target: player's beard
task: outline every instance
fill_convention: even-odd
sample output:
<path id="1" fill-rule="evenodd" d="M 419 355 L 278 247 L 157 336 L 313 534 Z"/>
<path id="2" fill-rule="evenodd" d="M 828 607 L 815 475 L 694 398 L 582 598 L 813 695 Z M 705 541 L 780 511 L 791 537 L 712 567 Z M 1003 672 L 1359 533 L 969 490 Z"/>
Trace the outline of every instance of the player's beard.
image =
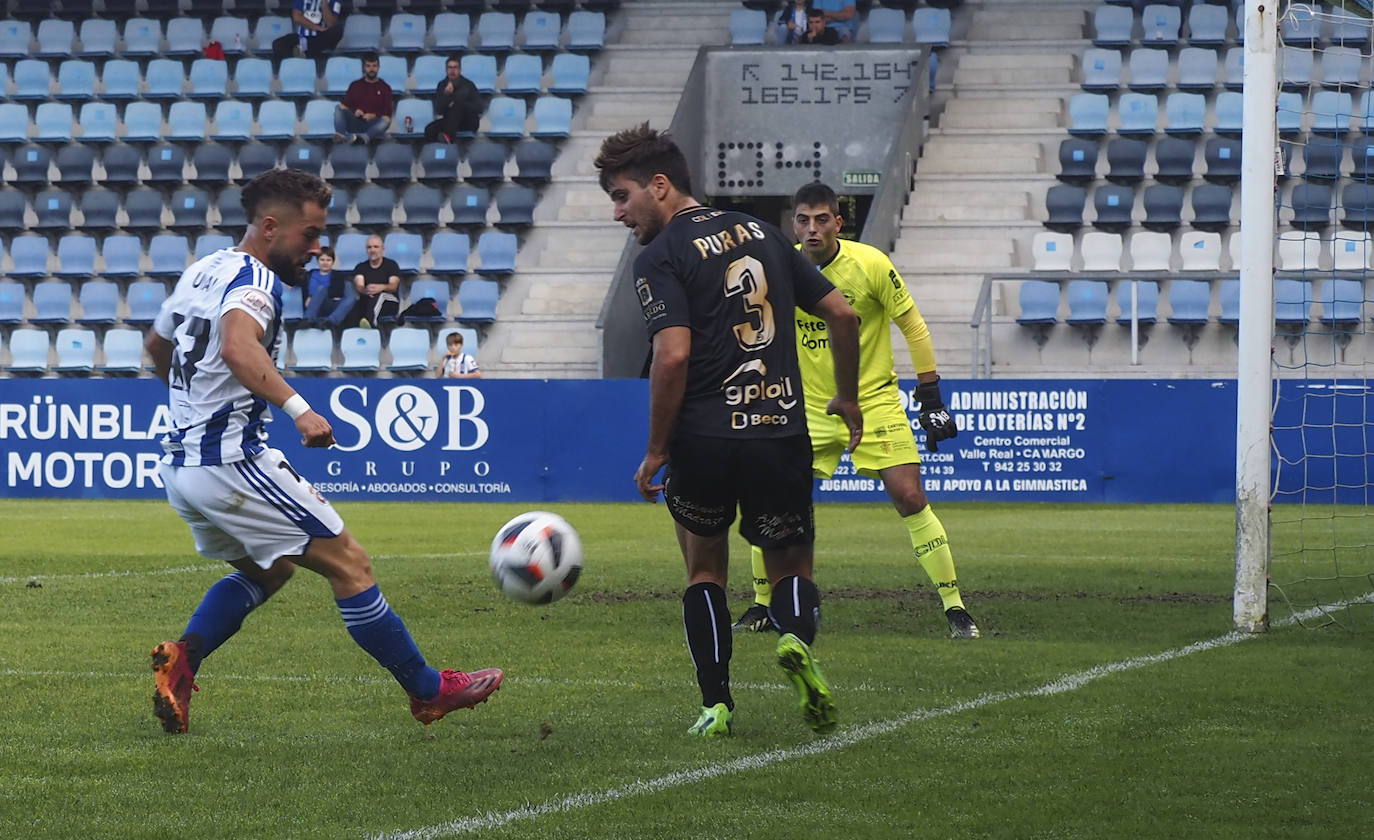
<path id="1" fill-rule="evenodd" d="M 292 261 L 289 256 L 269 252 L 268 257 L 269 268 L 285 283 L 292 286 L 302 286 L 306 278 L 304 267 L 304 262 L 298 264 Z"/>

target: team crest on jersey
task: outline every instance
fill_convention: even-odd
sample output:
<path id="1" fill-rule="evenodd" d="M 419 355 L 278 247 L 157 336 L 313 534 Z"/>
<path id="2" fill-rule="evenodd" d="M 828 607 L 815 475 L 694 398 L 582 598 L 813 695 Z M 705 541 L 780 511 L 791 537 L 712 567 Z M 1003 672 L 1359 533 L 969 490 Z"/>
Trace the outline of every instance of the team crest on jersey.
<path id="1" fill-rule="evenodd" d="M 648 306 L 653 300 L 653 296 L 646 277 L 639 277 L 635 283 L 635 288 L 642 306 Z"/>

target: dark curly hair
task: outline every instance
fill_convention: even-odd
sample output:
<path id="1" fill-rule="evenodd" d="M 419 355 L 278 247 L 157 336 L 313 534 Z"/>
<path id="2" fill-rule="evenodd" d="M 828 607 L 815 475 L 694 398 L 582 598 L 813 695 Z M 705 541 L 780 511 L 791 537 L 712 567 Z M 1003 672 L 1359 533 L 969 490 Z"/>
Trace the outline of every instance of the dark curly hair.
<path id="1" fill-rule="evenodd" d="M 604 191 L 609 191 L 610 180 L 618 176 L 626 176 L 641 186 L 645 186 L 657 174 L 663 174 L 677 191 L 687 196 L 691 194 L 690 173 L 685 156 L 668 133 L 651 129 L 647 121 L 637 126 L 620 131 L 604 140 L 594 164 L 599 171 L 599 183 Z"/>
<path id="2" fill-rule="evenodd" d="M 250 223 L 256 223 L 259 219 L 259 213 L 265 206 L 273 204 L 287 204 L 299 213 L 306 201 L 327 208 L 332 198 L 332 189 L 319 177 L 293 169 L 272 169 L 255 176 L 244 188 L 241 197 L 241 204 Z"/>

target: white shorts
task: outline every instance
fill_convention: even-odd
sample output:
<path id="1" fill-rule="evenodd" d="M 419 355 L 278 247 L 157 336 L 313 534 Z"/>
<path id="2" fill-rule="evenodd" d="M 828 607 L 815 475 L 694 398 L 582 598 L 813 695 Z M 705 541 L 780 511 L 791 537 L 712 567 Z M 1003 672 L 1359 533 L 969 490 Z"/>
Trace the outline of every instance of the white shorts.
<path id="1" fill-rule="evenodd" d="M 159 469 L 170 504 L 191 528 L 198 553 L 208 558 L 229 562 L 247 557 L 266 570 L 280 557 L 302 555 L 314 537 L 336 537 L 343 532 L 343 521 L 325 498 L 309 482 L 298 475 L 279 450 L 269 448 L 249 459 L 216 466 L 174 466 L 163 463 Z"/>

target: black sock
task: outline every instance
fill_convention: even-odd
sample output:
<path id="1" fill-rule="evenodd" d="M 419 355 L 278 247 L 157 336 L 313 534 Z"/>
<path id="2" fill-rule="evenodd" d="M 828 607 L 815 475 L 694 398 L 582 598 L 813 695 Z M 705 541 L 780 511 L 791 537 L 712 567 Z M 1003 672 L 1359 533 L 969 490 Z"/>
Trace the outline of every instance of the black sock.
<path id="1" fill-rule="evenodd" d="M 820 594 L 812 580 L 798 576 L 788 576 L 779 580 L 774 586 L 769 612 L 774 623 L 782 634 L 792 633 L 808 645 L 813 643 L 820 621 Z"/>
<path id="2" fill-rule="evenodd" d="M 732 654 L 731 620 L 723 588 L 716 583 L 699 583 L 688 588 L 683 595 L 683 619 L 689 651 L 693 659 L 702 696 L 702 706 L 709 707 L 724 702 L 732 711 L 734 706 L 729 687 L 729 664 Z"/>

